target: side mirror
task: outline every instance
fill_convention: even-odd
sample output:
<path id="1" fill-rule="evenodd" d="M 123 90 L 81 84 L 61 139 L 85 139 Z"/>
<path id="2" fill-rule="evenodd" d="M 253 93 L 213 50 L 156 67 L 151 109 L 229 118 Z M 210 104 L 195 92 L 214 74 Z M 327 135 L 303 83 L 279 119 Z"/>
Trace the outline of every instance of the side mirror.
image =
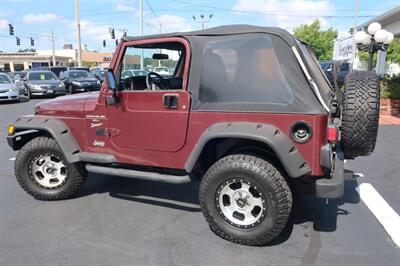
<path id="1" fill-rule="evenodd" d="M 108 105 L 112 105 L 117 103 L 118 102 L 117 91 L 117 87 L 116 80 L 114 74 L 111 69 L 107 71 L 105 75 L 105 80 L 108 88 L 112 90 L 112 96 L 107 96 L 107 98 L 106 100 Z"/>

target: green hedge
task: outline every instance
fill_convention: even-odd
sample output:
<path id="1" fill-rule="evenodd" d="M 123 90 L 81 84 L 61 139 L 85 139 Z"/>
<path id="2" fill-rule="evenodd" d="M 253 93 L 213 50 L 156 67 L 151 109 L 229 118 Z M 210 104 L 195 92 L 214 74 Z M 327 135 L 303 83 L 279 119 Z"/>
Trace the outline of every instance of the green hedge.
<path id="1" fill-rule="evenodd" d="M 388 78 L 383 78 L 381 81 L 381 98 L 384 99 L 400 99 L 400 76 L 395 77 L 390 79 Z"/>

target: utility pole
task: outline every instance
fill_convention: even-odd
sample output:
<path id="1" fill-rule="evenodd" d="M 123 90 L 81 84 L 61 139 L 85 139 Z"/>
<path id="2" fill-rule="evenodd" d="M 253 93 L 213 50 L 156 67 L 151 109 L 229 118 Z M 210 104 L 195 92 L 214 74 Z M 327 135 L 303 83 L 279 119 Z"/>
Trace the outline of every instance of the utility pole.
<path id="1" fill-rule="evenodd" d="M 75 7 L 76 21 L 77 33 L 77 37 L 78 61 L 78 66 L 81 67 L 82 67 L 82 58 L 81 41 L 80 23 L 79 0 L 75 0 Z"/>
<path id="2" fill-rule="evenodd" d="M 143 0 L 140 0 L 140 33 L 142 37 L 144 35 L 143 28 Z M 141 53 L 140 62 L 141 70 L 145 69 L 144 68 L 144 53 L 143 49 L 141 49 Z"/>
<path id="3" fill-rule="evenodd" d="M 355 14 L 354 21 L 353 36 L 352 56 L 351 60 L 352 68 L 354 68 L 354 64 L 356 56 L 356 44 L 354 38 L 354 36 L 357 32 L 357 28 L 359 13 L 359 0 L 355 0 Z"/>
<path id="4" fill-rule="evenodd" d="M 55 45 L 54 32 L 55 31 L 51 30 L 51 34 L 52 46 L 52 58 L 53 66 L 56 66 L 55 49 Z"/>
<path id="5" fill-rule="evenodd" d="M 210 22 L 211 22 L 213 15 L 214 14 L 210 14 L 209 17 L 209 18 L 210 19 L 206 20 L 204 15 L 202 13 L 200 16 L 200 20 L 199 20 L 193 15 L 192 17 L 196 24 L 197 23 L 201 24 L 201 28 L 203 31 L 206 27 L 206 24 Z"/>

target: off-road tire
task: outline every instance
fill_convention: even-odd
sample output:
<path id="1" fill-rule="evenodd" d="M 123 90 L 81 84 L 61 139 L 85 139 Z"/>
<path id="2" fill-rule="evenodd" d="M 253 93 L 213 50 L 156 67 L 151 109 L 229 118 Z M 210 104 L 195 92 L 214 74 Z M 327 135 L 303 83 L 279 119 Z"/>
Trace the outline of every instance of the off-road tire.
<path id="1" fill-rule="evenodd" d="M 342 130 L 341 140 L 342 148 L 346 159 L 353 159 L 359 156 L 367 156 L 371 154 L 375 147 L 377 137 L 379 120 L 380 98 L 380 86 L 379 77 L 373 71 L 353 71 L 346 77 L 345 86 L 345 91 L 343 97 L 342 120 L 341 132 Z"/>
<path id="2" fill-rule="evenodd" d="M 54 139 L 47 137 L 37 137 L 28 142 L 17 154 L 14 167 L 15 174 L 18 182 L 25 191 L 36 199 L 41 200 L 59 200 L 68 199 L 78 192 L 84 182 L 87 175 L 81 164 L 72 164 L 68 163 L 59 146 Z M 52 154 L 59 157 L 61 159 L 66 163 L 68 173 L 64 183 L 59 187 L 52 189 L 44 188 L 39 185 L 29 173 L 29 166 L 32 160 L 37 156 L 42 154 Z"/>
<path id="3" fill-rule="evenodd" d="M 237 154 L 222 158 L 209 168 L 201 181 L 199 193 L 199 201 L 203 214 L 211 229 L 215 233 L 219 236 L 227 240 L 238 244 L 256 246 L 266 245 L 277 237 L 286 226 L 290 213 L 292 205 L 292 196 L 290 188 L 281 173 L 271 164 L 264 160 L 254 156 L 242 154 Z M 250 228 L 238 228 L 228 223 L 219 210 L 215 199 L 218 187 L 232 177 L 242 178 L 248 180 L 257 185 L 258 189 L 266 196 L 267 205 L 267 209 L 265 217 L 260 223 Z"/>

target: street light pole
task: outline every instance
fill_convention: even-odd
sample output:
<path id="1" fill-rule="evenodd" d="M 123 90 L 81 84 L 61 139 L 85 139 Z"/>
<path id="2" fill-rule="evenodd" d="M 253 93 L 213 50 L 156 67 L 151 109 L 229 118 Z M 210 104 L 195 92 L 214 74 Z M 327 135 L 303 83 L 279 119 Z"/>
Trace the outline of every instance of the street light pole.
<path id="1" fill-rule="evenodd" d="M 394 37 L 393 33 L 387 31 L 381 28 L 381 24 L 374 22 L 368 26 L 367 33 L 363 31 L 356 32 L 354 35 L 354 40 L 356 44 L 358 49 L 362 51 L 367 51 L 369 54 L 368 65 L 368 69 L 370 72 L 373 68 L 373 58 L 375 53 L 379 51 L 385 52 L 392 41 L 393 41 Z"/>
<path id="2" fill-rule="evenodd" d="M 52 58 L 53 66 L 56 66 L 55 51 L 55 43 L 54 36 L 54 32 L 55 31 L 51 30 L 51 34 L 52 46 Z"/>
<path id="3" fill-rule="evenodd" d="M 144 35 L 143 26 L 143 0 L 140 0 L 140 33 L 142 37 Z M 141 53 L 140 62 L 141 70 L 145 69 L 144 68 L 144 53 L 143 49 L 141 49 Z"/>
<path id="4" fill-rule="evenodd" d="M 82 58 L 81 41 L 80 23 L 80 22 L 79 1 L 80 0 L 75 0 L 75 11 L 76 19 L 77 37 L 78 61 L 78 66 L 81 67 L 82 67 Z"/>
<path id="5" fill-rule="evenodd" d="M 201 24 L 201 28 L 203 31 L 206 27 L 206 24 L 210 22 L 211 22 L 213 15 L 214 14 L 210 14 L 209 17 L 209 19 L 207 20 L 205 20 L 205 17 L 202 13 L 200 16 L 200 21 L 198 20 L 197 19 L 193 14 L 192 17 L 195 22 L 195 23 L 199 23 Z"/>
<path id="6" fill-rule="evenodd" d="M 355 14 L 354 21 L 353 36 L 354 37 L 355 33 L 356 35 L 358 22 L 359 10 L 359 0 L 355 0 Z M 352 56 L 351 61 L 352 66 L 354 67 L 354 63 L 356 56 L 356 44 L 353 38 Z"/>

